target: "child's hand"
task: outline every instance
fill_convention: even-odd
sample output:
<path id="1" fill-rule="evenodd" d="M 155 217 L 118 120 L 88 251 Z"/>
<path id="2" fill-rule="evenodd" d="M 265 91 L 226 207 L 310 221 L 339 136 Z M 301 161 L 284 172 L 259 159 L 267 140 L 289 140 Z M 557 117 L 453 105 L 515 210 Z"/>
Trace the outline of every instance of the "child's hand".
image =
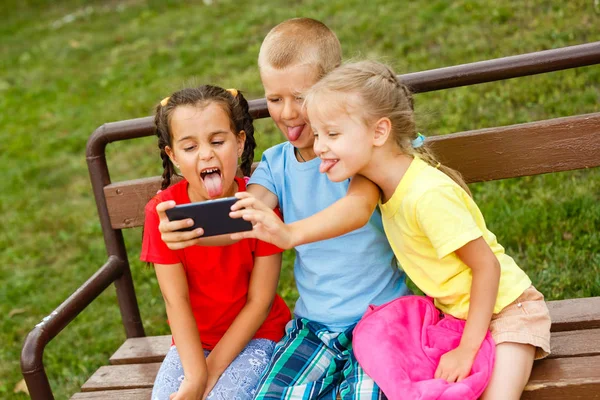
<path id="1" fill-rule="evenodd" d="M 247 192 L 239 192 L 234 195 L 239 199 L 232 207 L 231 218 L 240 218 L 252 222 L 253 226 L 253 230 L 244 232 L 235 233 L 231 235 L 231 240 L 240 240 L 246 238 L 256 238 L 273 244 L 283 249 L 291 249 L 294 245 L 293 230 L 283 222 L 279 216 L 271 209 L 259 200 Z"/>
<path id="2" fill-rule="evenodd" d="M 190 218 L 177 221 L 170 221 L 166 215 L 165 210 L 175 207 L 176 203 L 172 200 L 159 203 L 156 207 L 160 222 L 159 225 L 159 230 L 161 234 L 161 237 L 169 249 L 173 250 L 177 250 L 198 244 L 204 232 L 202 228 L 199 228 L 193 231 L 188 231 L 176 232 L 177 230 L 188 227 L 193 225 L 193 220 Z"/>
<path id="3" fill-rule="evenodd" d="M 206 379 L 200 382 L 192 382 L 185 377 L 177 392 L 174 393 L 169 396 L 169 400 L 201 400 L 204 398 L 202 396 L 204 392 Z"/>
<path id="4" fill-rule="evenodd" d="M 205 387 L 204 393 L 201 400 L 205 400 L 208 396 L 216 384 L 218 380 L 220 377 L 220 375 L 214 374 L 212 374 L 209 372 L 206 386 Z"/>
<path id="5" fill-rule="evenodd" d="M 474 361 L 475 355 L 471 349 L 462 348 L 460 345 L 456 348 L 448 352 L 441 357 L 440 361 L 435 373 L 434 378 L 438 379 L 439 378 L 443 379 L 450 383 L 453 382 L 458 382 L 468 377 L 469 375 Z"/>

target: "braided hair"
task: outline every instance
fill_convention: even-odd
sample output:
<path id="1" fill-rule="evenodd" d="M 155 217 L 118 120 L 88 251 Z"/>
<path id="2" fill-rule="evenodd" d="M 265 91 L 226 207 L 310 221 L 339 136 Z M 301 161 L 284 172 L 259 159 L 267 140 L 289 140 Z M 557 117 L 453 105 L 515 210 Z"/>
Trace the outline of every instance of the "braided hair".
<path id="1" fill-rule="evenodd" d="M 154 120 L 163 167 L 161 190 L 166 189 L 171 183 L 171 178 L 177 174 L 174 166 L 166 151 L 167 146 L 172 147 L 171 119 L 173 112 L 178 106 L 191 105 L 203 108 L 210 103 L 215 102 L 222 105 L 230 120 L 232 131 L 237 135 L 244 131 L 246 136 L 240 168 L 245 176 L 249 176 L 254 158 L 255 143 L 253 120 L 249 112 L 249 105 L 242 93 L 234 89 L 226 90 L 220 87 L 209 85 L 204 85 L 194 88 L 186 88 L 176 92 L 161 101 L 156 107 Z"/>
<path id="2" fill-rule="evenodd" d="M 385 116 L 390 119 L 392 128 L 391 135 L 395 143 L 404 154 L 411 155 L 417 155 L 424 161 L 448 175 L 470 195 L 469 189 L 459 172 L 439 163 L 432 151 L 426 143 L 415 148 L 412 143 L 418 136 L 414 115 L 414 100 L 410 89 L 402 82 L 398 78 L 391 68 L 383 64 L 372 61 L 360 61 L 360 62 L 345 64 L 331 72 L 313 86 L 307 93 L 305 103 L 316 102 L 316 97 L 322 93 L 357 93 L 361 99 L 361 118 L 367 124 Z"/>

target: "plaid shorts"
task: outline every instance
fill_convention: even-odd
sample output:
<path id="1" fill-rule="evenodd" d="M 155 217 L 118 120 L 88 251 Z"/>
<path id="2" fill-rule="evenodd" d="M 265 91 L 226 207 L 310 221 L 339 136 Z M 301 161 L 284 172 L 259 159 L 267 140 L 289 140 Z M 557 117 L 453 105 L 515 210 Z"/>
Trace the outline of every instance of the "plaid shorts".
<path id="1" fill-rule="evenodd" d="M 290 321 L 286 327 L 286 335 L 277 345 L 269 366 L 260 382 L 255 399 L 277 400 L 290 399 L 304 400 L 313 399 L 336 399 L 338 395 L 343 400 L 381 400 L 386 398 L 374 381 L 369 377 L 359 365 L 352 350 L 352 334 L 354 326 L 342 332 L 330 332 L 324 325 L 301 318 Z"/>

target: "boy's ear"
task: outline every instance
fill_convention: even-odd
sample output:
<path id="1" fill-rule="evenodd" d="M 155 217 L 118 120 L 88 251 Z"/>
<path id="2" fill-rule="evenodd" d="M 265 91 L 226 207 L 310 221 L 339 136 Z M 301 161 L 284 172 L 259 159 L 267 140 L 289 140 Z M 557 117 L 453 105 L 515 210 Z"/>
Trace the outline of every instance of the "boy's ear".
<path id="1" fill-rule="evenodd" d="M 391 133 L 391 129 L 392 125 L 390 119 L 386 117 L 383 117 L 376 121 L 374 125 L 373 145 L 379 147 L 383 146 L 387 141 Z"/>
<path id="2" fill-rule="evenodd" d="M 246 134 L 244 130 L 242 130 L 238 133 L 237 137 L 238 149 L 238 157 L 241 157 L 242 153 L 243 155 L 244 145 L 245 147 Z"/>

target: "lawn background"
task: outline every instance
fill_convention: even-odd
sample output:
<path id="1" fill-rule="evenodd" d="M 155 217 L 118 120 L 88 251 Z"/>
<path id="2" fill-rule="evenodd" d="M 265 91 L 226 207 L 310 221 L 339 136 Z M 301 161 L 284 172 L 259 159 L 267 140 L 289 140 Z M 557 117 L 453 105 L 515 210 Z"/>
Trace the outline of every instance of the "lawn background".
<path id="1" fill-rule="evenodd" d="M 82 284 L 105 261 L 106 255 L 85 162 L 85 144 L 92 131 L 105 122 L 148 116 L 159 99 L 186 85 L 205 82 L 242 89 L 249 98 L 263 97 L 255 61 L 262 38 L 273 25 L 292 16 L 307 16 L 322 20 L 338 34 L 346 58 L 375 58 L 391 63 L 400 74 L 600 40 L 600 15 L 595 1 L 417 1 L 413 2 L 318 0 L 283 3 L 275 1 L 28 1 L 4 0 L 0 6 L 0 212 L 3 228 L 0 232 L 0 399 L 27 399 L 26 394 L 13 392 L 21 377 L 19 362 L 21 345 L 28 331 Z M 491 229 L 549 300 L 600 295 L 600 169 L 588 170 L 470 185 Z M 416 99 L 420 130 L 431 135 L 600 111 L 600 66 L 592 66 L 536 76 L 418 95 Z M 125 338 L 112 286 L 47 347 L 44 361 L 57 399 L 68 398 L 103 363 Z M 125 232 L 141 312 L 148 335 L 167 334 L 164 309 L 154 272 L 138 261 L 141 230 Z M 161 174 L 162 170 L 154 138 L 148 138 L 108 147 L 113 181 Z M 279 291 L 291 306 L 296 298 L 291 269 L 293 255 L 287 252 Z M 256 122 L 260 151 L 282 140 L 269 120 Z"/>

